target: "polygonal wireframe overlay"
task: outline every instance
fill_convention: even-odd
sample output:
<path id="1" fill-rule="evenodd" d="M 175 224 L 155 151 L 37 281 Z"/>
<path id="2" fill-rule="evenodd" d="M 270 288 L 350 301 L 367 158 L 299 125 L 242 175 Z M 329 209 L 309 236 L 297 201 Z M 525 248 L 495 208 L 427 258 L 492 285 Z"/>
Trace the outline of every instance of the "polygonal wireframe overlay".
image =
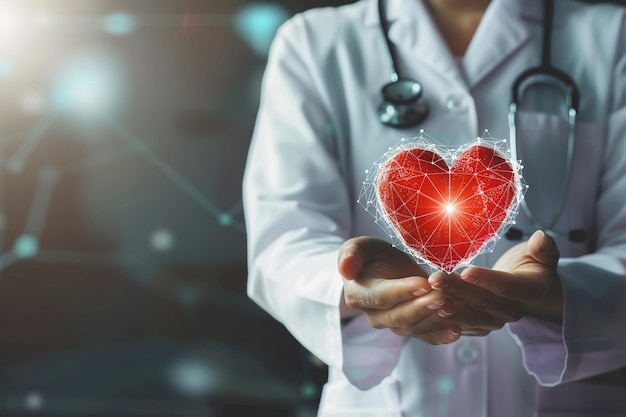
<path id="1" fill-rule="evenodd" d="M 419 262 L 449 273 L 461 267 L 470 265 L 473 259 L 480 254 L 491 250 L 515 220 L 527 186 L 523 182 L 520 161 L 511 161 L 511 154 L 505 139 L 494 139 L 486 130 L 483 136 L 458 148 L 452 148 L 438 143 L 422 131 L 417 137 L 401 140 L 396 146 L 391 148 L 368 170 L 358 201 L 369 212 L 374 216 L 375 220 L 389 235 L 393 244 L 411 255 Z"/>

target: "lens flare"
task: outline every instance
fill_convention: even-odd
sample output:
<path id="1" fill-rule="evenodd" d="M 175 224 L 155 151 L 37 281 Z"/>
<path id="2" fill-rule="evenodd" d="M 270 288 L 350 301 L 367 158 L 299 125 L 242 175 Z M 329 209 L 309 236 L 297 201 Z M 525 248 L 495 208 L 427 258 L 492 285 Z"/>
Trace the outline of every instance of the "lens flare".
<path id="1" fill-rule="evenodd" d="M 124 85 L 118 63 L 111 57 L 103 55 L 84 55 L 71 60 L 59 71 L 52 90 L 52 106 L 57 112 L 77 116 L 90 118 L 110 116 L 121 104 L 121 94 L 124 89 Z"/>
<path id="2" fill-rule="evenodd" d="M 121 36 L 130 34 L 136 29 L 137 25 L 136 18 L 132 15 L 127 13 L 119 12 L 108 14 L 104 19 L 103 24 L 105 31 L 113 35 Z"/>

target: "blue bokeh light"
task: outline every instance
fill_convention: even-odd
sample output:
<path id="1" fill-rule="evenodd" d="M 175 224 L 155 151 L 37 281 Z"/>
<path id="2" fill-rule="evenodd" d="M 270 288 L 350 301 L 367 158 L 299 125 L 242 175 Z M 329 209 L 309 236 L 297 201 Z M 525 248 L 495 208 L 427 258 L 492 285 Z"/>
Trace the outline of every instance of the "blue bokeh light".
<path id="1" fill-rule="evenodd" d="M 252 50 L 261 56 L 266 56 L 277 29 L 290 15 L 284 7 L 277 3 L 254 3 L 243 6 L 233 17 L 233 23 L 235 32 L 249 45 Z"/>
<path id="2" fill-rule="evenodd" d="M 28 234 L 24 234 L 19 236 L 15 242 L 13 250 L 16 256 L 20 258 L 28 258 L 32 257 L 37 254 L 39 248 L 39 244 L 38 240 L 35 236 Z"/>
<path id="3" fill-rule="evenodd" d="M 53 107 L 57 112 L 70 114 L 81 117 L 101 117 L 110 115 L 119 107 L 121 99 L 120 94 L 123 89 L 123 85 L 119 69 L 116 62 L 110 57 L 98 54 L 88 54 L 71 60 L 59 71 L 53 86 L 51 100 Z"/>
<path id="4" fill-rule="evenodd" d="M 221 226 L 226 227 L 230 226 L 233 222 L 233 216 L 228 213 L 221 213 L 218 217 L 218 221 Z"/>
<path id="5" fill-rule="evenodd" d="M 137 22 L 134 16 L 130 14 L 122 12 L 117 12 L 106 15 L 104 19 L 103 24 L 105 31 L 111 34 L 120 36 L 130 34 L 135 30 L 137 26 Z"/>
<path id="6" fill-rule="evenodd" d="M 217 378 L 209 363 L 198 358 L 185 358 L 180 360 L 171 367 L 170 372 L 170 380 L 173 385 L 181 394 L 194 397 L 205 396 L 213 390 L 217 388 L 218 384 Z"/>
<path id="7" fill-rule="evenodd" d="M 9 77 L 13 72 L 13 67 L 11 63 L 11 62 L 4 60 L 0 59 L 0 78 L 5 77 Z"/>
<path id="8" fill-rule="evenodd" d="M 450 395 L 454 389 L 454 383 L 453 379 L 447 376 L 443 376 L 436 379 L 436 389 L 439 394 L 446 396 Z"/>

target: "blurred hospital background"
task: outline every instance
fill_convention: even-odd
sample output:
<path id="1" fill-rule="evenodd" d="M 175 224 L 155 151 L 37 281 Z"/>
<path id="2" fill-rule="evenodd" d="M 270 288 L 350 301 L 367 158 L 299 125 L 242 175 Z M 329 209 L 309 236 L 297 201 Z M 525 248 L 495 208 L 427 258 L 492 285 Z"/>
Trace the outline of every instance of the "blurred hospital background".
<path id="1" fill-rule="evenodd" d="M 246 298 L 245 234 L 240 183 L 258 104 L 259 87 L 269 45 L 279 24 L 300 10 L 348 1 L 137 0 L 0 0 L 0 416 L 238 416 L 313 417 L 326 368 L 299 346 L 283 328 Z"/>

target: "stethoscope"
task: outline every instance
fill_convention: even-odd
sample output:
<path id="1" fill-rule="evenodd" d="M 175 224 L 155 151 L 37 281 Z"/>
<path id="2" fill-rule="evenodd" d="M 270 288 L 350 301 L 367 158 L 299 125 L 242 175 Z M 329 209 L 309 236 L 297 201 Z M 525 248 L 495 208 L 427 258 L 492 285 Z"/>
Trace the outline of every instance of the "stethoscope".
<path id="1" fill-rule="evenodd" d="M 518 106 L 523 95 L 530 85 L 545 84 L 563 91 L 567 108 L 568 132 L 566 158 L 560 195 L 551 218 L 547 224 L 542 223 L 529 206 L 526 200 L 522 200 L 521 206 L 528 219 L 537 227 L 553 237 L 564 237 L 573 242 L 583 242 L 588 238 L 584 229 L 574 229 L 566 232 L 556 230 L 555 226 L 564 209 L 572 176 L 575 141 L 575 126 L 579 100 L 578 87 L 568 75 L 551 64 L 552 31 L 554 12 L 554 0 L 544 0 L 544 10 L 542 48 L 542 60 L 539 66 L 530 68 L 519 75 L 515 80 L 512 87 L 512 100 L 510 104 L 508 119 L 509 123 L 511 155 L 513 160 L 518 160 L 516 115 Z M 379 121 L 385 125 L 396 128 L 403 128 L 415 126 L 423 122 L 428 117 L 429 107 L 422 96 L 423 88 L 418 81 L 400 75 L 397 56 L 388 35 L 389 29 L 384 13 L 383 0 L 378 0 L 378 10 L 381 27 L 391 60 L 393 70 L 390 82 L 383 86 L 381 90 L 383 101 L 378 108 Z M 530 235 L 517 228 L 511 226 L 505 236 L 511 240 L 519 240 Z"/>

